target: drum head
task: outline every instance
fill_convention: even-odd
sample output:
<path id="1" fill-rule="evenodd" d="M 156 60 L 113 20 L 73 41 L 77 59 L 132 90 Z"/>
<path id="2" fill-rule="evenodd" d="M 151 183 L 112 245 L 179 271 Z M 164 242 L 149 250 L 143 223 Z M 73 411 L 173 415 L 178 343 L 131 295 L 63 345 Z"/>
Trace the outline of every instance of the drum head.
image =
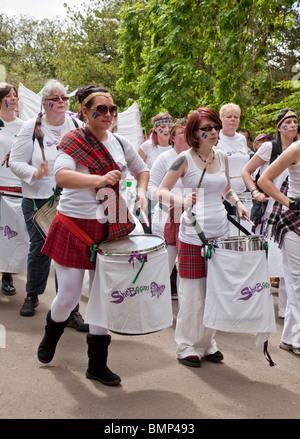
<path id="1" fill-rule="evenodd" d="M 114 240 L 106 241 L 102 242 L 98 247 L 98 252 L 103 255 L 112 256 L 120 256 L 129 255 L 134 252 L 137 252 L 141 254 L 145 253 L 149 253 L 155 251 L 164 247 L 165 243 L 164 239 L 159 236 L 150 234 L 142 234 L 140 235 L 132 235 L 120 238 Z"/>

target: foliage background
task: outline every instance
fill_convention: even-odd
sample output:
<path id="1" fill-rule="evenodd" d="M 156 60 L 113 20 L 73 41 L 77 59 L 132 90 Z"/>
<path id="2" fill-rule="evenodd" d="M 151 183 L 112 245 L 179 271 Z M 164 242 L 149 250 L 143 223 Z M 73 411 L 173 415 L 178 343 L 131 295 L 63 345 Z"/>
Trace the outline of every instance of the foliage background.
<path id="1" fill-rule="evenodd" d="M 252 137 L 261 132 L 274 133 L 276 115 L 282 108 L 289 107 L 300 113 L 300 55 L 298 44 L 300 33 L 300 21 L 299 2 L 288 0 L 173 0 L 166 1 L 160 0 L 137 1 L 129 0 L 85 0 L 77 9 L 67 8 L 67 21 L 47 20 L 37 21 L 29 16 L 11 17 L 0 13 L 0 63 L 5 69 L 6 75 L 5 80 L 16 85 L 21 82 L 28 88 L 38 93 L 49 78 L 56 78 L 68 86 L 70 91 L 90 82 L 102 84 L 112 91 L 115 101 L 123 112 L 134 100 L 139 104 L 144 128 L 149 130 L 151 117 L 161 111 L 168 111 L 175 117 L 183 117 L 199 106 L 209 106 L 218 111 L 223 103 L 236 102 L 242 109 L 241 126 L 250 130 Z M 72 107 L 76 111 L 76 104 L 72 100 Z"/>

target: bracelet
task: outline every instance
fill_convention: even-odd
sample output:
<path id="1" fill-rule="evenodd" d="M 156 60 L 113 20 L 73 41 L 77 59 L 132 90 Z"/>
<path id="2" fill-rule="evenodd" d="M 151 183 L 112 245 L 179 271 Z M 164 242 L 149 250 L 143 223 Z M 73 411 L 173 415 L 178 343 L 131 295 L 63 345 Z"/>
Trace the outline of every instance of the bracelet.
<path id="1" fill-rule="evenodd" d="M 253 195 L 253 193 L 257 191 L 258 193 L 259 191 L 255 185 L 250 191 L 251 195 Z"/>

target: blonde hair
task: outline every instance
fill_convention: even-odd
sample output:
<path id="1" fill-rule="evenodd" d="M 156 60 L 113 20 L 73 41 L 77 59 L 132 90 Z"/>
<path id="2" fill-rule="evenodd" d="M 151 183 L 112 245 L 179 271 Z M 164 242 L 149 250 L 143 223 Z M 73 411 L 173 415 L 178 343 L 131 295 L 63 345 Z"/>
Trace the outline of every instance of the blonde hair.
<path id="1" fill-rule="evenodd" d="M 231 111 L 233 111 L 237 113 L 240 118 L 241 113 L 241 109 L 240 109 L 239 105 L 233 103 L 229 103 L 224 105 L 220 108 L 219 116 L 220 114 L 220 119 L 224 118 L 227 113 Z"/>

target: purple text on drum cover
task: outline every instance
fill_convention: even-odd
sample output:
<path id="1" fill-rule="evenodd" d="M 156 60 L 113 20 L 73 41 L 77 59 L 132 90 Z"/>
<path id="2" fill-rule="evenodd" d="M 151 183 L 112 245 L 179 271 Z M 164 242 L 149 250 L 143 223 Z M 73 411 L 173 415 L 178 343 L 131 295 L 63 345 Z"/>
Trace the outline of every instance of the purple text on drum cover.
<path id="1" fill-rule="evenodd" d="M 238 299 L 239 300 L 248 300 L 252 297 L 255 292 L 260 292 L 264 290 L 269 288 L 270 290 L 270 294 L 272 295 L 271 287 L 270 283 L 266 282 L 261 282 L 263 283 L 258 283 L 253 287 L 255 288 L 247 287 L 241 290 L 241 295 L 245 296 Z"/>
<path id="2" fill-rule="evenodd" d="M 160 285 L 155 282 L 151 282 L 150 287 L 148 285 L 144 285 L 135 287 L 130 287 L 125 290 L 126 291 L 116 290 L 111 293 L 112 298 L 116 300 L 111 300 L 112 303 L 119 304 L 123 302 L 127 297 L 133 297 L 137 294 L 139 294 L 146 291 L 151 291 L 151 297 L 155 297 L 158 299 L 162 294 L 165 289 L 165 285 Z"/>

